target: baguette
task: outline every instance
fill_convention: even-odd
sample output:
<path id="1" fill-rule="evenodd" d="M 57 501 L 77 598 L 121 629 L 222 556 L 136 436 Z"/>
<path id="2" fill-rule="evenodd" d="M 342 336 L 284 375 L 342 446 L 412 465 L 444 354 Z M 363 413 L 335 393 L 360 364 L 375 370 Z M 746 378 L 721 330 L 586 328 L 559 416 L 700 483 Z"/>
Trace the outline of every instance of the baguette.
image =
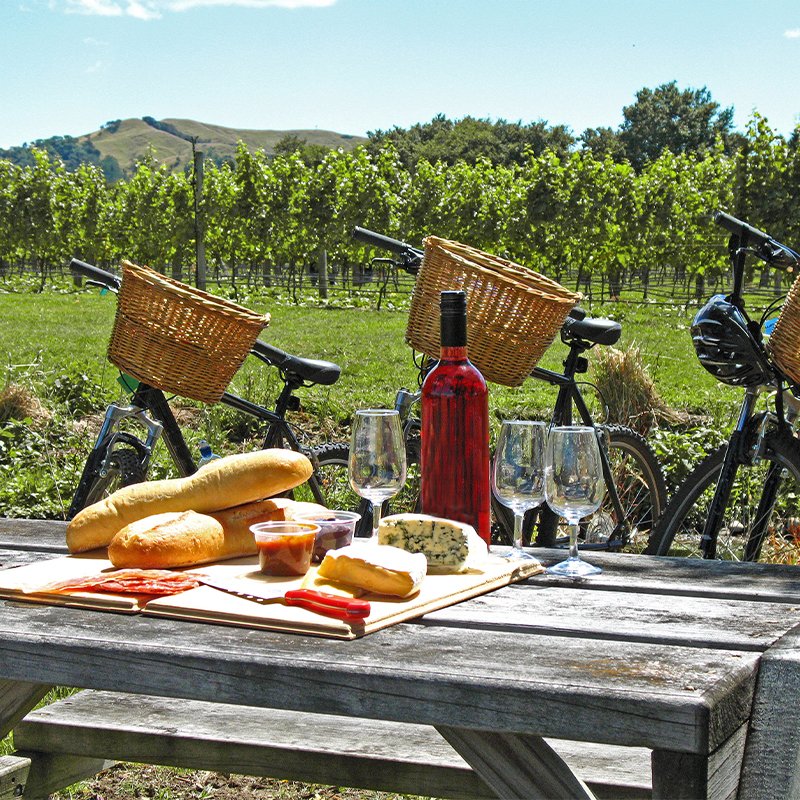
<path id="1" fill-rule="evenodd" d="M 301 511 L 324 511 L 323 507 L 312 503 L 296 502 L 286 498 L 274 498 L 246 504 L 222 511 L 208 514 L 199 514 L 195 512 L 170 512 L 149 516 L 125 526 L 114 537 L 108 547 L 108 558 L 116 567 L 151 569 L 190 566 L 255 554 L 257 550 L 250 526 L 263 521 L 291 519 Z"/>
<path id="2" fill-rule="evenodd" d="M 255 452 L 228 456 L 211 462 L 192 475 L 185 478 L 160 480 L 136 484 L 119 489 L 107 498 L 80 511 L 67 526 L 66 541 L 70 553 L 81 552 L 109 545 L 116 533 L 130 523 L 155 514 L 193 510 L 199 513 L 215 512 L 275 495 L 299 485 L 309 478 L 313 468 L 307 457 L 294 451 L 282 449 L 270 449 Z"/>

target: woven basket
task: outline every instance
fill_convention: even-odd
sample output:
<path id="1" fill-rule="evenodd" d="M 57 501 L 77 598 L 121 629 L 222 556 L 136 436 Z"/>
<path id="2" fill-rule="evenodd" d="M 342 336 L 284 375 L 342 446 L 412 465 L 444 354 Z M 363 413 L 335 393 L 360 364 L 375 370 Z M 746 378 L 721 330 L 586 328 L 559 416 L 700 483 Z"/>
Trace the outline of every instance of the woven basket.
<path id="1" fill-rule="evenodd" d="M 800 276 L 793 284 L 787 296 L 767 345 L 769 351 L 778 367 L 796 383 L 800 383 Z"/>
<path id="2" fill-rule="evenodd" d="M 109 360 L 121 370 L 146 383 L 165 391 L 208 403 L 218 401 L 262 330 L 269 323 L 269 315 L 262 315 L 174 280 L 146 267 L 122 261 L 123 277 L 108 354 Z"/>
<path id="3" fill-rule="evenodd" d="M 405 340 L 416 350 L 435 358 L 440 355 L 440 292 L 448 290 L 466 291 L 469 357 L 488 381 L 508 386 L 518 386 L 523 382 L 553 341 L 568 313 L 580 299 L 580 295 L 569 291 L 556 282 L 527 268 L 460 243 L 431 236 L 426 238 L 424 256 L 413 294 Z"/>

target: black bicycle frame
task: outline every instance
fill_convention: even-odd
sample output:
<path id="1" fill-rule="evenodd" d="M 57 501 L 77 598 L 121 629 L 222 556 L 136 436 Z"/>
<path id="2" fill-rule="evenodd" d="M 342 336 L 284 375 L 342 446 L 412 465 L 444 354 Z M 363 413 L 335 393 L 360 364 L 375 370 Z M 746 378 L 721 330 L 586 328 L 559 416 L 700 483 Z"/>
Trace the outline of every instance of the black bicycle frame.
<path id="1" fill-rule="evenodd" d="M 283 447 L 286 443 L 292 450 L 303 452 L 301 445 L 285 418 L 285 414 L 292 407 L 293 393 L 298 386 L 292 381 L 285 381 L 274 411 L 258 405 L 236 395 L 226 392 L 220 397 L 220 402 L 232 408 L 267 423 L 267 428 L 262 445 L 263 449 Z M 166 447 L 182 476 L 186 476 L 195 472 L 197 467 L 166 397 L 162 391 L 141 382 L 134 392 L 132 401 L 136 406 L 150 411 L 163 427 L 162 436 Z M 313 474 L 308 482 L 316 502 L 323 504 L 324 499 L 316 478 Z"/>
<path id="2" fill-rule="evenodd" d="M 731 435 L 704 526 L 700 542 L 700 548 L 705 559 L 715 559 L 719 533 L 739 467 L 753 459 L 744 450 L 751 438 L 751 428 L 755 406 L 759 392 L 757 388 L 747 388 L 736 425 Z M 768 523 L 777 495 L 782 469 L 779 465 L 771 463 L 758 507 L 756 520 L 745 547 L 744 560 L 754 560 L 758 557 L 766 532 Z M 727 299 L 744 313 L 744 303 L 741 295 L 744 281 L 744 271 L 747 252 L 748 232 L 746 228 L 738 235 L 732 236 L 729 245 L 730 257 L 733 273 L 733 290 Z M 776 410 L 779 424 L 785 424 L 782 397 L 782 383 L 776 373 Z"/>

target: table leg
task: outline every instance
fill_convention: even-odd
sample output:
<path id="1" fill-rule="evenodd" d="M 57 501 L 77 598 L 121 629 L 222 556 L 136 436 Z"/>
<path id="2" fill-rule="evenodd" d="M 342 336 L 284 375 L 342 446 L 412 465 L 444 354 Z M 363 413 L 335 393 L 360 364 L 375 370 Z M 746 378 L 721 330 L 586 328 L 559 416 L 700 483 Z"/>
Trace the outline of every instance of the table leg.
<path id="1" fill-rule="evenodd" d="M 740 797 L 747 800 L 791 800 L 800 796 L 800 716 L 797 697 L 800 692 L 800 630 L 793 629 L 763 655 L 760 664 L 746 749 Z"/>
<path id="2" fill-rule="evenodd" d="M 436 726 L 438 731 L 487 784 L 502 798 L 526 800 L 595 800 L 595 796 L 551 747 L 540 737 L 532 735 L 498 733 L 445 726 Z"/>
<path id="3" fill-rule="evenodd" d="M 747 728 L 745 723 L 726 742 L 709 756 L 658 750 L 652 752 L 653 800 L 734 800 L 737 796 L 743 759 Z"/>
<path id="4" fill-rule="evenodd" d="M 9 732 L 45 695 L 51 687 L 47 685 L 21 681 L 0 680 L 0 737 L 6 736 Z"/>

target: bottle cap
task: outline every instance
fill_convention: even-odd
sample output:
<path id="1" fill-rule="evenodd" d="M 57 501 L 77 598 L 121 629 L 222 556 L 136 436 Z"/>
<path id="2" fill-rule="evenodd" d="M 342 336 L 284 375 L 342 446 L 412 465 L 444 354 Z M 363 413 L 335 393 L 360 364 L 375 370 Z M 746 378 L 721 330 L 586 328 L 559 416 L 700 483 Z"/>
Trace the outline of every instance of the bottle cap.
<path id="1" fill-rule="evenodd" d="M 449 290 L 440 292 L 440 309 L 442 315 L 455 316 L 460 316 L 466 313 L 466 295 L 464 291 Z"/>

